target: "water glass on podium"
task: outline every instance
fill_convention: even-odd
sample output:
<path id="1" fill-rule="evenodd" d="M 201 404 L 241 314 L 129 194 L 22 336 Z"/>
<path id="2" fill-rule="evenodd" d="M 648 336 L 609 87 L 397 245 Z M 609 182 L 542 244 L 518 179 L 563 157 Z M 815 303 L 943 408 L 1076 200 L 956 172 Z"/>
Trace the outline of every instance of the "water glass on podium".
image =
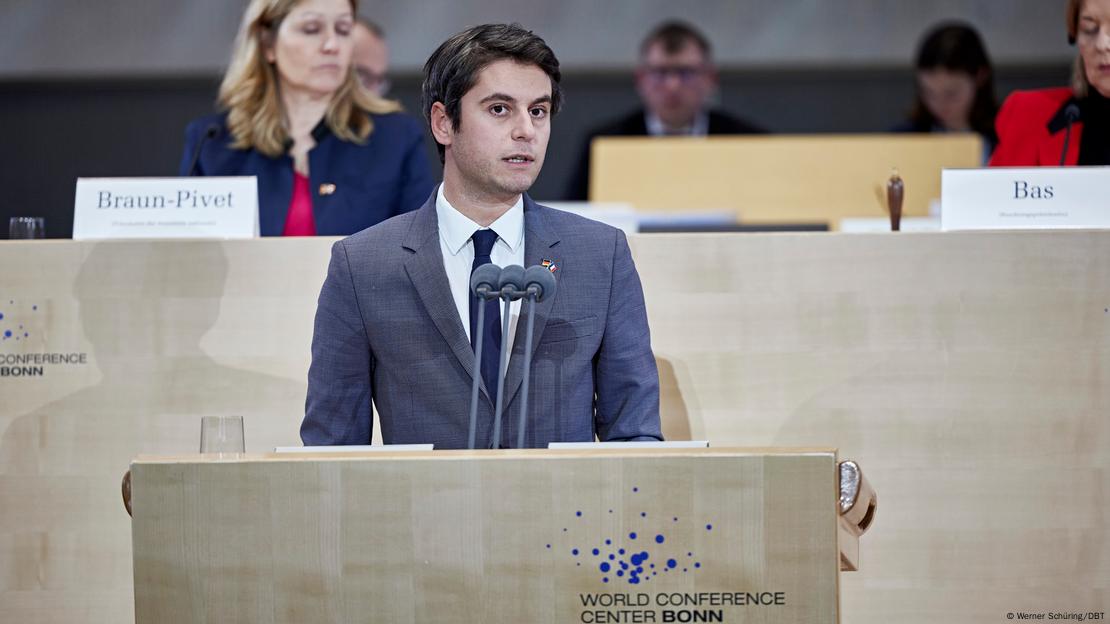
<path id="1" fill-rule="evenodd" d="M 243 417 L 239 416 L 202 416 L 201 427 L 200 454 L 240 454 L 245 452 Z"/>

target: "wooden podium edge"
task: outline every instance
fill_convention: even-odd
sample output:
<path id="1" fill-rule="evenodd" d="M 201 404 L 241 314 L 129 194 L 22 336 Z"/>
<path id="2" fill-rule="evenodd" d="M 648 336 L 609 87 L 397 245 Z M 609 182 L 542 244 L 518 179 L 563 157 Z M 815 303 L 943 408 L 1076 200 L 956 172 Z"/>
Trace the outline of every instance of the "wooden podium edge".
<path id="1" fill-rule="evenodd" d="M 680 457 L 721 457 L 741 455 L 836 455 L 837 449 L 829 447 L 712 447 L 701 449 L 641 448 L 571 449 L 440 450 L 426 451 L 337 452 L 291 453 L 229 453 L 157 455 L 139 454 L 130 465 L 212 462 L 289 462 L 312 461 L 322 459 L 355 461 L 374 460 L 394 460 L 403 459 L 453 461 L 476 459 L 522 459 L 545 460 L 590 457 L 646 457 L 657 456 Z"/>

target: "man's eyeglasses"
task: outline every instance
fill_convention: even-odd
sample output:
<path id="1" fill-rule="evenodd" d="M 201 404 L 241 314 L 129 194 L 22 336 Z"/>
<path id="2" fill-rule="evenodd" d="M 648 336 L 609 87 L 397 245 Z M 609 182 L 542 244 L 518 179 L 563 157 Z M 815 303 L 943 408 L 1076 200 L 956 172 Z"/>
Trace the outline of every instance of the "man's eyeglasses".
<path id="1" fill-rule="evenodd" d="M 666 67 L 646 67 L 643 74 L 654 83 L 664 83 L 668 78 L 672 76 L 682 83 L 689 83 L 705 74 L 706 70 L 705 66 L 670 66 Z"/>

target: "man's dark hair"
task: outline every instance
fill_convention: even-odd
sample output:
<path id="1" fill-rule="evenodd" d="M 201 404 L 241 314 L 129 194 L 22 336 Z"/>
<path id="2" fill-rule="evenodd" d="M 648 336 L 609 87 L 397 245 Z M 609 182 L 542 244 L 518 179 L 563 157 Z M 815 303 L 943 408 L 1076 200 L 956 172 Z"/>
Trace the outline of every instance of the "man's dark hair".
<path id="1" fill-rule="evenodd" d="M 707 60 L 710 59 L 712 50 L 708 39 L 698 29 L 688 22 L 677 20 L 669 20 L 658 25 L 647 35 L 641 44 L 640 51 L 641 57 L 645 56 L 650 48 L 657 43 L 663 46 L 664 52 L 669 55 L 676 54 L 691 43 L 698 47 Z"/>
<path id="2" fill-rule="evenodd" d="M 487 24 L 467 29 L 451 37 L 438 47 L 424 64 L 424 79 L 422 87 L 422 107 L 426 121 L 431 124 L 431 108 L 436 101 L 444 105 L 446 114 L 456 131 L 461 127 L 460 108 L 462 98 L 475 84 L 482 69 L 496 61 L 508 59 L 525 64 L 535 65 L 547 74 L 551 82 L 551 115 L 558 113 L 562 100 L 559 63 L 554 53 L 541 38 L 517 24 Z M 437 142 L 441 163 L 444 159 L 445 147 Z"/>

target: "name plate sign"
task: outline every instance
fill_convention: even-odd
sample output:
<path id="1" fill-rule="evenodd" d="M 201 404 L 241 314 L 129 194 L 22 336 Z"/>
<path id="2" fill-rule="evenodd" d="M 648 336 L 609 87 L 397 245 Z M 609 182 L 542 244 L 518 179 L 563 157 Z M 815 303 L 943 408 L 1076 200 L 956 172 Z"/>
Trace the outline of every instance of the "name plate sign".
<path id="1" fill-rule="evenodd" d="M 254 176 L 237 177 L 125 178 L 78 178 L 76 187 L 73 238 L 78 240 L 101 239 L 203 238 L 232 239 L 252 238 L 258 236 L 258 213 L 257 182 Z"/>
<path id="2" fill-rule="evenodd" d="M 942 172 L 942 230 L 1087 229 L 1110 229 L 1110 167 L 1038 167 L 1030 168 L 947 169 Z"/>

